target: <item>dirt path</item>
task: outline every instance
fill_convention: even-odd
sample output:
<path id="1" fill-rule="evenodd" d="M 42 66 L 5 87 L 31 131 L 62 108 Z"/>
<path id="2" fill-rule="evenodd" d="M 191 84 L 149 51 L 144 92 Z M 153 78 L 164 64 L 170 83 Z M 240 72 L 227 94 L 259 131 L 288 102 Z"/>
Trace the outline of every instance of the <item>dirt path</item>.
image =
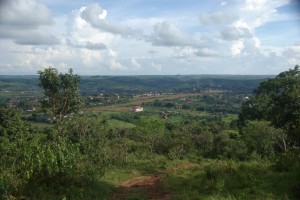
<path id="1" fill-rule="evenodd" d="M 195 167 L 195 165 L 191 163 L 182 163 L 182 164 L 166 170 L 162 172 L 159 174 L 154 174 L 136 177 L 129 180 L 123 181 L 120 185 L 115 191 L 111 197 L 110 200 L 136 200 L 140 199 L 161 200 L 169 200 L 171 192 L 169 190 L 165 189 L 161 179 L 161 174 L 167 173 L 171 173 L 176 171 Z"/>
<path id="2" fill-rule="evenodd" d="M 168 200 L 169 198 L 169 191 L 165 190 L 164 190 L 160 187 L 159 186 L 160 180 L 160 176 L 158 175 L 149 175 L 147 176 L 142 176 L 131 179 L 124 182 L 116 189 L 114 193 L 110 199 L 113 200 L 120 200 L 141 199 L 162 200 Z"/>

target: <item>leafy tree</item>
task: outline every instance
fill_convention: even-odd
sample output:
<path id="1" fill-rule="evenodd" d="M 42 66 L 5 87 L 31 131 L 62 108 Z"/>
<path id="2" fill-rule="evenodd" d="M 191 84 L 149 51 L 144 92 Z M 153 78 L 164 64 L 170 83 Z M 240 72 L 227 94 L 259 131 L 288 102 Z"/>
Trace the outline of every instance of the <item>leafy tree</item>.
<path id="1" fill-rule="evenodd" d="M 80 77 L 73 74 L 73 70 L 71 68 L 66 74 L 58 73 L 57 69 L 53 68 L 48 68 L 38 72 L 39 74 L 40 85 L 44 90 L 45 99 L 41 101 L 41 105 L 47 115 L 51 117 L 51 119 L 59 124 L 63 123 L 67 115 L 78 112 L 80 107 L 82 103 L 82 99 L 79 93 L 79 87 Z"/>
<path id="2" fill-rule="evenodd" d="M 256 91 L 254 96 L 248 101 L 243 104 L 242 108 L 242 112 L 240 118 L 243 123 L 247 120 L 263 119 L 271 121 L 276 128 L 280 128 L 284 130 L 288 133 L 290 139 L 299 145 L 300 139 L 299 131 L 300 131 L 300 68 L 297 64 L 295 68 L 281 73 L 277 76 L 266 81 L 261 83 Z"/>
<path id="3" fill-rule="evenodd" d="M 251 154 L 256 154 L 263 158 L 267 158 L 275 154 L 275 148 L 277 144 L 277 137 L 279 134 L 279 130 L 278 130 L 273 127 L 271 127 L 267 121 L 247 121 L 245 128 L 244 126 L 242 132 L 243 133 L 242 138 L 244 141 L 248 149 L 248 153 Z"/>

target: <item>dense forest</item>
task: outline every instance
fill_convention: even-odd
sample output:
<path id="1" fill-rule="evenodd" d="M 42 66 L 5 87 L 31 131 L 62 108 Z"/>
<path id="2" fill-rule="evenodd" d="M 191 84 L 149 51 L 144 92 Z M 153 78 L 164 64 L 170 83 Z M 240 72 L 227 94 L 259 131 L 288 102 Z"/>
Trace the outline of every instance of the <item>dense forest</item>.
<path id="1" fill-rule="evenodd" d="M 2 76 L 0 81 L 2 105 L 0 111 L 0 199 L 168 199 L 300 199 L 300 193 L 300 100 L 300 66 L 295 67 L 276 76 L 216 76 L 212 75 L 186 76 L 80 77 L 71 70 L 63 74 L 52 68 L 39 71 L 38 76 L 26 77 L 10 77 Z M 154 185 L 130 184 L 139 180 L 146 181 L 152 179 Z M 141 112 L 133 112 L 130 107 L 138 105 L 145 109 Z M 10 102 L 13 97 L 17 102 Z"/>

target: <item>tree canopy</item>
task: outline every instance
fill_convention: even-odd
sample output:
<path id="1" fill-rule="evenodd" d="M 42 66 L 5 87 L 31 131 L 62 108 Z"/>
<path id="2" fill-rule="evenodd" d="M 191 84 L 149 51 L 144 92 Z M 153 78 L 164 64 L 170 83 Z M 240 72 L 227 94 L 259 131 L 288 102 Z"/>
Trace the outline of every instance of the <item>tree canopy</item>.
<path id="1" fill-rule="evenodd" d="M 300 128 L 300 68 L 297 64 L 294 68 L 287 71 L 281 73 L 274 78 L 273 78 L 261 83 L 256 91 L 254 96 L 248 101 L 243 104 L 240 118 L 244 123 L 246 120 L 261 119 L 269 120 L 275 128 L 280 128 L 287 131 L 290 137 L 294 138 L 298 143 L 300 138 L 298 132 Z"/>
<path id="2" fill-rule="evenodd" d="M 48 68 L 38 72 L 39 74 L 40 85 L 44 90 L 45 99 L 41 101 L 41 105 L 44 110 L 49 117 L 54 121 L 59 123 L 63 122 L 65 117 L 69 114 L 78 112 L 80 107 L 82 103 L 82 99 L 79 93 L 79 88 L 80 76 L 73 74 L 73 70 L 69 69 L 68 73 L 62 74 L 63 73 L 58 73 L 57 69 L 53 68 Z"/>

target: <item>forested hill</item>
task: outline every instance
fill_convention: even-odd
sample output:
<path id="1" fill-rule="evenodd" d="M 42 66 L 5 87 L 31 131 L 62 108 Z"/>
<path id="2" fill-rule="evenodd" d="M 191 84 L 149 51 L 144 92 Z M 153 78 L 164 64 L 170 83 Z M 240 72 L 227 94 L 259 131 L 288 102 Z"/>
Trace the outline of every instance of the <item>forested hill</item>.
<path id="1" fill-rule="evenodd" d="M 151 91 L 154 92 L 181 92 L 193 90 L 198 90 L 210 88 L 214 88 L 230 90 L 247 90 L 252 91 L 263 81 L 273 76 L 261 75 L 175 75 L 149 76 L 144 76 L 82 76 L 80 86 L 81 92 L 87 95 L 95 93 L 135 93 Z M 38 76 L 0 76 L 0 90 L 10 90 L 14 91 L 31 90 L 35 90 L 39 91 L 40 89 L 38 85 Z"/>
<path id="2" fill-rule="evenodd" d="M 253 76 L 231 75 L 178 75 L 176 76 L 98 76 L 82 77 L 81 82 L 81 87 L 83 91 L 90 92 L 133 92 L 131 93 L 140 92 L 150 91 L 163 92 L 179 92 L 198 89 L 214 88 L 234 90 L 252 90 L 257 87 L 259 83 L 271 77 L 272 76 Z"/>

